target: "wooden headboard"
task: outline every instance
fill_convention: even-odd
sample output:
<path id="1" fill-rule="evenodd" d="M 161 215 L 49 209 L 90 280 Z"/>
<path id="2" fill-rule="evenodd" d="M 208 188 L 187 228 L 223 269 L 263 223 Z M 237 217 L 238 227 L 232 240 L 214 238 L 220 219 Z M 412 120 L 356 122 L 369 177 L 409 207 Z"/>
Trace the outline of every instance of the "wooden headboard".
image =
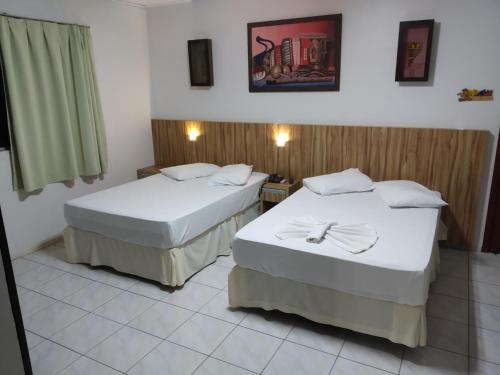
<path id="1" fill-rule="evenodd" d="M 208 162 L 221 165 L 239 163 L 253 164 L 255 170 L 270 173 L 277 173 L 296 179 L 339 171 L 352 167 L 357 167 L 376 181 L 398 179 L 414 180 L 442 193 L 449 206 L 443 210 L 443 220 L 448 228 L 448 241 L 450 245 L 470 248 L 474 246 L 481 183 L 484 168 L 485 154 L 489 135 L 488 131 L 441 129 L 350 126 L 265 124 L 167 120 L 152 120 L 155 163 L 161 166 L 167 166 L 198 162 Z M 277 148 L 274 139 L 278 130 L 288 132 L 290 139 L 284 148 Z M 195 142 L 188 141 L 187 128 L 196 126 L 201 134 Z"/>

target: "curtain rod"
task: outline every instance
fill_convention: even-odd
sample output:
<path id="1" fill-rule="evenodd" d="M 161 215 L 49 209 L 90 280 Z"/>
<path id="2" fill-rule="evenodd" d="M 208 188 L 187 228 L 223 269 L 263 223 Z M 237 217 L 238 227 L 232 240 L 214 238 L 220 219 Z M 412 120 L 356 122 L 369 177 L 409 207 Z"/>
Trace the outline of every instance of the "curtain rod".
<path id="1" fill-rule="evenodd" d="M 0 15 L 12 18 L 18 19 L 22 19 L 36 21 L 52 23 L 63 25 L 85 27 L 89 28 L 91 26 L 72 23 L 67 23 L 44 19 L 39 19 L 27 17 L 13 15 L 9 14 L 6 12 L 2 12 Z"/>

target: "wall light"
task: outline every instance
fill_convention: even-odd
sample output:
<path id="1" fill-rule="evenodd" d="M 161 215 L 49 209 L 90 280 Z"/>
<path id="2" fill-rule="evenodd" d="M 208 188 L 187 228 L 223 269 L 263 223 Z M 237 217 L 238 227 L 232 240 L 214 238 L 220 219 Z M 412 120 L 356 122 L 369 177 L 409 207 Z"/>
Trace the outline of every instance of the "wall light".
<path id="1" fill-rule="evenodd" d="M 283 131 L 280 131 L 276 136 L 276 143 L 277 147 L 284 147 L 288 141 L 289 139 L 289 134 Z"/>
<path id="2" fill-rule="evenodd" d="M 193 142 L 197 140 L 197 138 L 200 134 L 200 128 L 199 123 L 192 121 L 191 121 L 187 123 L 187 131 L 188 139 Z"/>

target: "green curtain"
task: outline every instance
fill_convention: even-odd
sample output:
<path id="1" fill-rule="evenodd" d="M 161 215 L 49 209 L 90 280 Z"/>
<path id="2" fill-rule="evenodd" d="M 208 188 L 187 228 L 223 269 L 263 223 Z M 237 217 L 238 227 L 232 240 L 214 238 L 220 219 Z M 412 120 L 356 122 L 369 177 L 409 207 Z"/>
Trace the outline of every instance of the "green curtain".
<path id="1" fill-rule="evenodd" d="M 42 188 L 49 183 L 71 180 L 79 176 L 95 176 L 107 171 L 107 150 L 103 116 L 97 82 L 90 29 L 84 26 L 70 25 L 0 16 L 0 45 L 2 68 L 7 104 L 11 142 L 11 159 L 14 189 L 29 192 Z"/>

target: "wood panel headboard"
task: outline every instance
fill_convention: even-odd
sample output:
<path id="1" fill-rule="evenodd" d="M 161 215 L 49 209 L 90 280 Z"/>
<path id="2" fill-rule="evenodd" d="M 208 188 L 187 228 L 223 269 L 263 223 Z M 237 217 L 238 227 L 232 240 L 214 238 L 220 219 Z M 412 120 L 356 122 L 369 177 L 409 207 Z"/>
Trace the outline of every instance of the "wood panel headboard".
<path id="1" fill-rule="evenodd" d="M 312 125 L 288 125 L 241 123 L 169 120 L 152 120 L 155 162 L 159 166 L 167 166 L 198 162 L 208 162 L 221 165 L 239 163 L 253 164 L 255 170 L 270 173 L 278 173 L 295 179 L 340 171 L 352 167 L 357 167 L 376 181 L 399 179 L 414 180 L 442 193 L 449 206 L 443 210 L 443 220 L 448 228 L 448 241 L 450 245 L 470 248 L 474 246 L 481 183 L 483 174 L 486 148 L 489 135 L 488 131 L 442 129 Z M 288 132 L 290 139 L 284 148 L 277 148 L 274 139 L 278 130 Z M 188 141 L 187 129 L 194 124 L 201 133 L 196 142 Z"/>

